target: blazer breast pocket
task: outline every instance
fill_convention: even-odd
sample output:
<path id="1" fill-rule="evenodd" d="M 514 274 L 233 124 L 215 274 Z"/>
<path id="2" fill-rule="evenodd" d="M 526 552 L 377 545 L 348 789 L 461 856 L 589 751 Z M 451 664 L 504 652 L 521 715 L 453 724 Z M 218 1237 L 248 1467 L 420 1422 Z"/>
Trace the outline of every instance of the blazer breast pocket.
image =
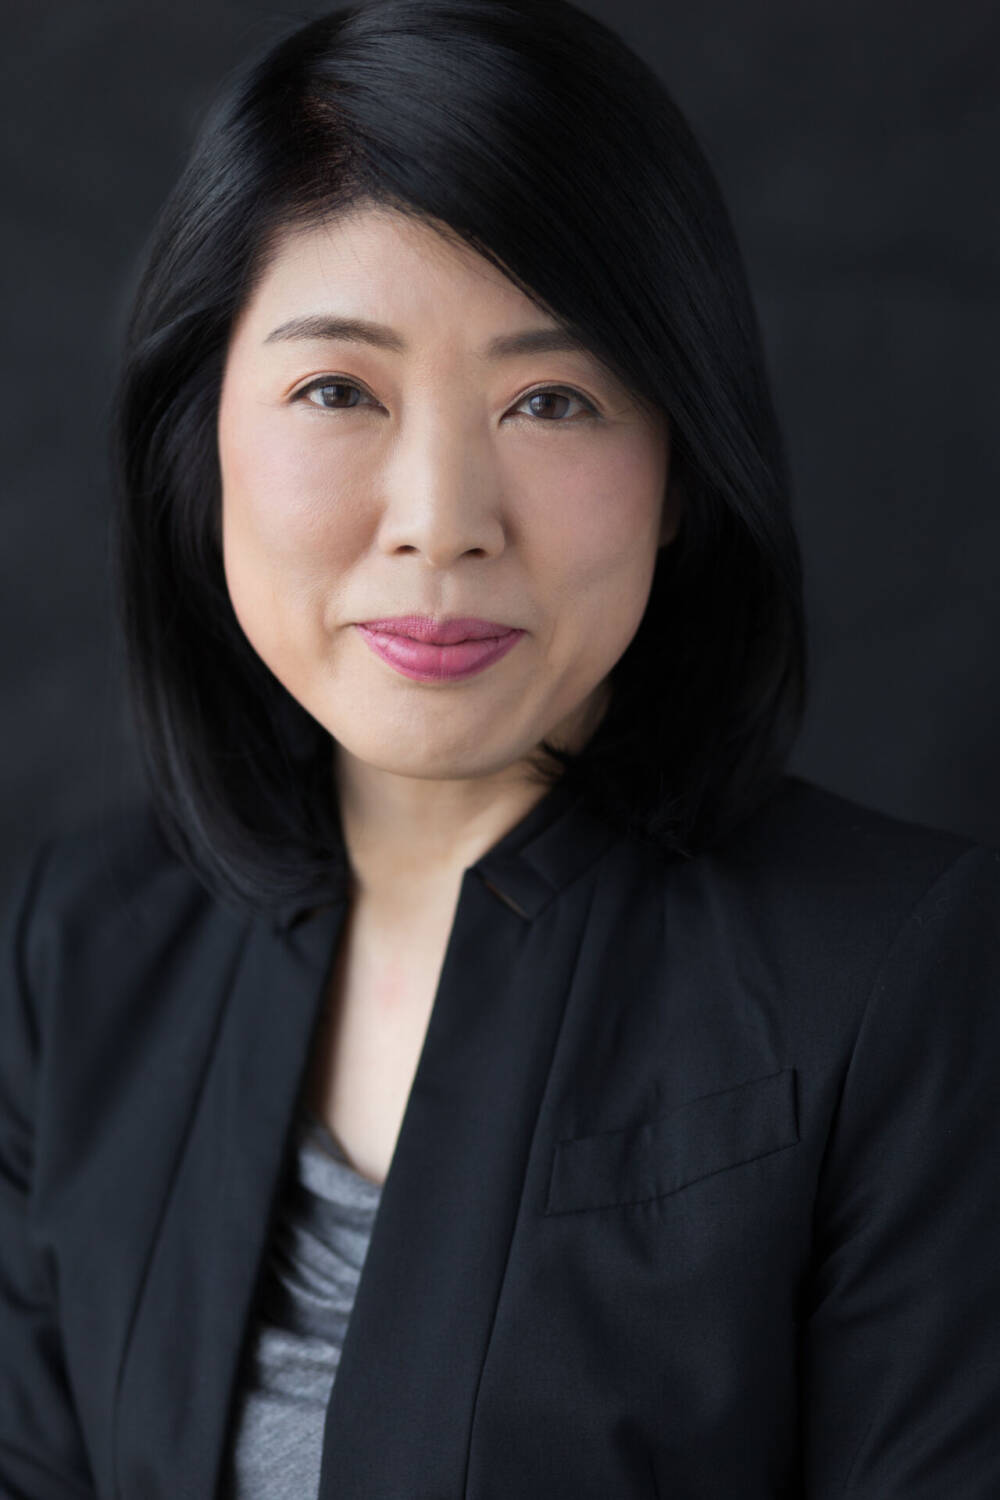
<path id="1" fill-rule="evenodd" d="M 789 1067 L 683 1103 L 661 1116 L 623 1128 L 557 1141 L 554 1152 L 545 1215 L 550 1215 L 640 1202 L 671 1194 L 709 1175 L 750 1162 L 797 1143 L 796 1069 Z"/>

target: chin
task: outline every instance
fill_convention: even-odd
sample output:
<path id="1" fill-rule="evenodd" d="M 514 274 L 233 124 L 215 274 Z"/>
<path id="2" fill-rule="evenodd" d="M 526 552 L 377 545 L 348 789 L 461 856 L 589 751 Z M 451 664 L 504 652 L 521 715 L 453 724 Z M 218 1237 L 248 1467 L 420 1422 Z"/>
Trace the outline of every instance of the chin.
<path id="1" fill-rule="evenodd" d="M 484 747 L 481 740 L 474 746 L 458 748 L 453 742 L 436 747 L 426 742 L 411 749 L 403 747 L 396 741 L 391 752 L 386 752 L 386 738 L 371 742 L 366 739 L 348 740 L 338 737 L 338 743 L 349 756 L 360 765 L 387 775 L 424 780 L 452 780 L 471 779 L 495 775 L 520 758 L 516 750 L 490 754 Z"/>

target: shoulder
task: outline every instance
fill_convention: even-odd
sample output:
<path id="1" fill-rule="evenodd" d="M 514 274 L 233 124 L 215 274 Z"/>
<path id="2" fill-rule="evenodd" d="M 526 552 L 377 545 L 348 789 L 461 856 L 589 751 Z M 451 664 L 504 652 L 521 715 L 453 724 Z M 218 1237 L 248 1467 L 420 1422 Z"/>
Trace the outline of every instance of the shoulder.
<path id="1" fill-rule="evenodd" d="M 732 834 L 723 846 L 704 857 L 704 879 L 730 888 L 763 910 L 783 908 L 807 925 L 849 923 L 882 935 L 897 928 L 939 883 L 955 890 L 972 885 L 984 891 L 996 887 L 1000 869 L 1000 851 L 959 833 L 890 815 L 795 775 L 786 775 L 770 799 Z"/>
<path id="2" fill-rule="evenodd" d="M 0 920 L 0 1120 L 46 1120 L 52 1140 L 73 1139 L 98 1099 L 109 1112 L 119 1091 L 128 1097 L 159 1069 L 181 1080 L 203 1059 L 246 950 L 247 918 L 224 908 L 167 844 L 151 806 L 142 800 L 45 838 L 22 864 Z"/>
<path id="3" fill-rule="evenodd" d="M 234 947 L 245 929 L 245 918 L 223 907 L 166 841 L 149 800 L 140 797 L 124 806 L 98 814 L 44 838 L 21 863 L 5 901 L 2 942 L 7 978 L 42 1004 L 47 994 L 59 994 L 67 1006 L 100 1005 L 102 995 L 109 1003 L 119 981 L 135 990 L 153 975 L 177 970 L 188 951 Z"/>
<path id="4" fill-rule="evenodd" d="M 165 877 L 175 879 L 185 867 L 167 844 L 148 798 L 140 795 L 123 805 L 89 815 L 50 834 L 31 850 L 24 867 L 32 863 L 41 876 L 47 900 L 59 905 L 76 904 L 89 893 L 93 901 L 107 905 L 124 898 L 130 904 L 156 886 Z"/>
<path id="5" fill-rule="evenodd" d="M 79 927 L 92 932 L 124 923 L 145 925 L 194 905 L 211 903 L 213 898 L 166 842 L 150 802 L 142 796 L 122 806 L 92 815 L 47 837 L 32 850 L 20 869 L 19 890 L 30 884 L 30 898 L 35 921 L 57 921 L 69 930 Z"/>
<path id="6" fill-rule="evenodd" d="M 631 845 L 621 867 L 628 910 L 620 903 L 618 921 L 635 926 L 637 905 L 649 930 L 662 934 L 662 972 L 676 978 L 682 971 L 698 995 L 730 996 L 743 1007 L 749 992 L 789 1021 L 801 1037 L 845 1036 L 856 1028 L 875 986 L 888 979 L 911 988 L 915 968 L 930 976 L 948 968 L 948 993 L 966 978 L 974 985 L 1000 983 L 1000 851 L 960 834 L 888 815 L 795 775 L 784 777 L 772 796 L 719 846 L 688 859 L 660 859 Z"/>
<path id="7" fill-rule="evenodd" d="M 899 818 L 823 787 L 801 776 L 786 774 L 769 800 L 737 829 L 726 844 L 725 855 L 733 861 L 751 863 L 758 867 L 793 872 L 797 878 L 830 880 L 851 879 L 868 869 L 881 880 L 906 882 L 920 879 L 979 845 L 969 837 L 923 823 Z"/>

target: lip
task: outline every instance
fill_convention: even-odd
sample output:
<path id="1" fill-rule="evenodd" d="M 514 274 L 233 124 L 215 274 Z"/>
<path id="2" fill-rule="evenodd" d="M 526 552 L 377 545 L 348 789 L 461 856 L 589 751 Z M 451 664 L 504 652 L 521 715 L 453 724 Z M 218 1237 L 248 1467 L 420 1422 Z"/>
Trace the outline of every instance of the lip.
<path id="1" fill-rule="evenodd" d="M 428 621 L 426 617 L 362 623 L 355 626 L 371 650 L 401 674 L 413 680 L 428 683 L 460 680 L 479 673 L 507 654 L 525 632 L 521 630 L 479 620 Z M 405 634 L 400 628 L 405 623 L 409 629 L 415 624 L 424 628 L 424 634 L 440 635 L 446 630 L 459 639 L 443 644 Z M 488 625 L 494 633 L 474 637 L 466 633 L 470 626 L 480 629 Z"/>
<path id="2" fill-rule="evenodd" d="M 410 615 L 360 622 L 364 628 L 383 634 L 402 636 L 429 644 L 444 646 L 454 645 L 468 640 L 497 639 L 509 633 L 512 628 L 508 625 L 474 617 L 433 617 L 417 615 Z"/>

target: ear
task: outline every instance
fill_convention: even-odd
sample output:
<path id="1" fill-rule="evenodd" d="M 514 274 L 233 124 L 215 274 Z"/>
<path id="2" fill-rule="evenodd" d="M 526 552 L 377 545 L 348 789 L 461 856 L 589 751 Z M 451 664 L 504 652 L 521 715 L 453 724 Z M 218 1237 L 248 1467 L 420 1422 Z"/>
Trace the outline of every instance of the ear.
<path id="1" fill-rule="evenodd" d="M 683 485 L 679 479 L 672 477 L 668 483 L 663 502 L 658 543 L 658 550 L 670 544 L 676 536 L 687 501 Z"/>

